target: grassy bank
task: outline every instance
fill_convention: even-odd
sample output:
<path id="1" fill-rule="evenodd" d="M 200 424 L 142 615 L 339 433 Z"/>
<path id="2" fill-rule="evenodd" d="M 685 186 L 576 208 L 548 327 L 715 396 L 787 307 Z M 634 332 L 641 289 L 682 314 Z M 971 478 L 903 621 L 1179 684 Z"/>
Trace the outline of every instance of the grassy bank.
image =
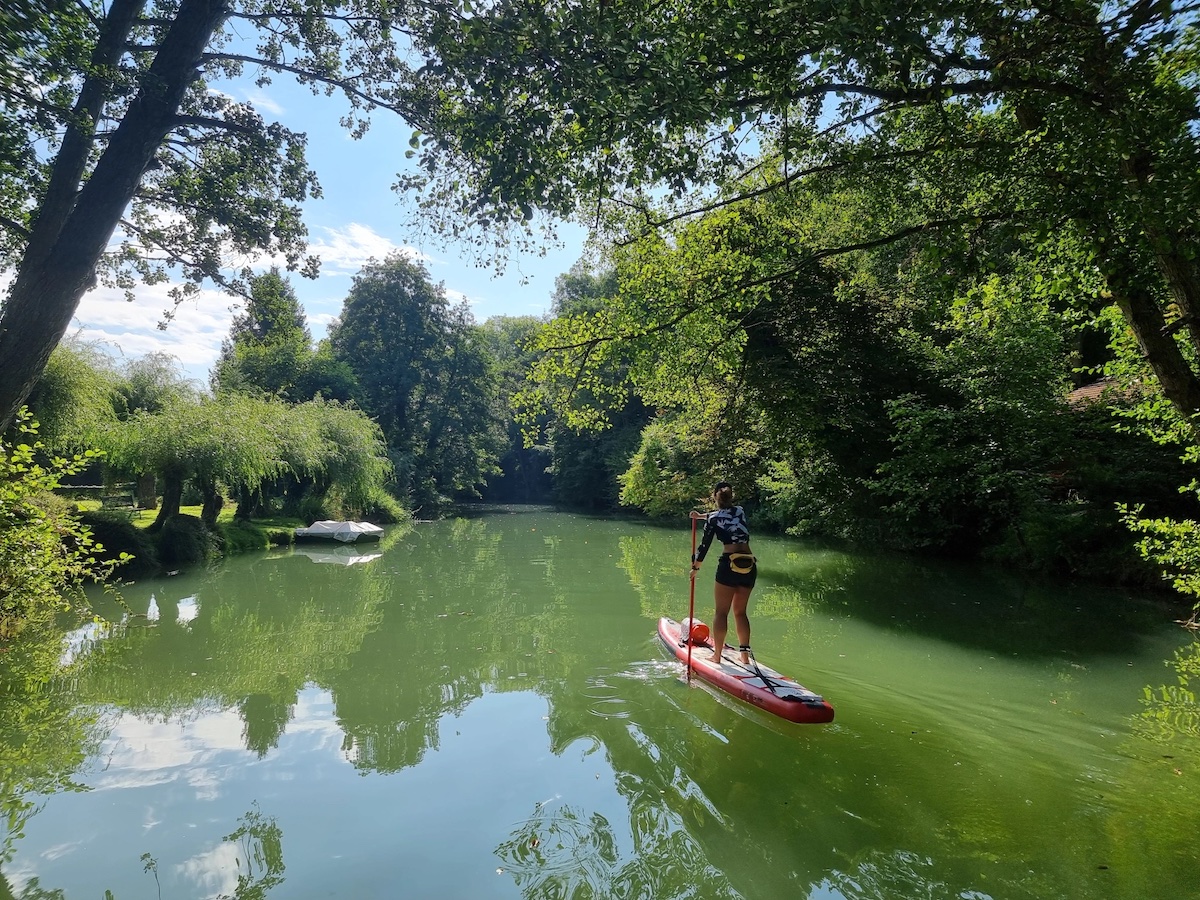
<path id="1" fill-rule="evenodd" d="M 274 517 L 245 522 L 234 521 L 233 507 L 221 511 L 214 530 L 207 529 L 200 520 L 200 506 L 182 507 L 179 516 L 173 517 L 157 534 L 146 531 L 158 516 L 155 510 L 121 510 L 104 508 L 96 501 L 80 501 L 78 507 L 83 521 L 104 547 L 104 555 L 131 554 L 135 559 L 115 572 L 116 577 L 124 580 L 151 575 L 183 565 L 202 563 L 228 554 L 265 550 L 275 546 L 288 546 L 294 542 L 294 529 L 308 523 L 294 517 Z"/>

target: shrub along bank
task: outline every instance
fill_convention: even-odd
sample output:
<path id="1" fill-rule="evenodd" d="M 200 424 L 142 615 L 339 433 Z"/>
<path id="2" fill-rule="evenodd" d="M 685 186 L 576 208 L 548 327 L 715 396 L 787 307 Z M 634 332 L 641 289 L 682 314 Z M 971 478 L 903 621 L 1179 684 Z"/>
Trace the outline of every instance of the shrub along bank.
<path id="1" fill-rule="evenodd" d="M 116 570 L 115 577 L 125 579 L 148 576 L 176 566 L 200 563 L 224 555 L 290 545 L 294 540 L 294 529 L 308 524 L 294 517 L 279 517 L 250 522 L 236 521 L 232 510 L 223 511 L 211 529 L 200 520 L 200 507 L 182 507 L 180 513 L 167 519 L 157 531 L 148 530 L 156 519 L 153 511 L 92 510 L 80 513 L 81 523 L 90 528 L 95 539 L 111 554 L 127 553 L 134 558 Z"/>

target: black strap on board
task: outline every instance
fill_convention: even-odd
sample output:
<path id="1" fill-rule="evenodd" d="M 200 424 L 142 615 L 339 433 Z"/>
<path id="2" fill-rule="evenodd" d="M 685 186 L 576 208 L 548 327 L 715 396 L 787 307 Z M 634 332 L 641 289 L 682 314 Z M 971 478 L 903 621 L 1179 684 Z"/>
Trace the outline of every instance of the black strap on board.
<path id="1" fill-rule="evenodd" d="M 752 651 L 749 646 L 743 646 L 738 649 L 747 653 L 751 661 L 749 666 L 742 665 L 739 661 L 736 665 L 756 675 L 770 692 L 781 699 L 788 701 L 818 704 L 824 703 L 824 698 L 816 694 L 808 695 L 798 695 L 791 693 L 780 695 L 774 688 L 785 686 L 780 683 L 774 681 L 762 672 Z"/>

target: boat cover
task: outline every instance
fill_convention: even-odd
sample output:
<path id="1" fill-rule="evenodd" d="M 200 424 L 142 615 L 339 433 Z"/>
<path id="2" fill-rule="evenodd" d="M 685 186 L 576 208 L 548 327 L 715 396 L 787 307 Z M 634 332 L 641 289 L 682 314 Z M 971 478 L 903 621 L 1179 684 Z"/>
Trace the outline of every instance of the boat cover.
<path id="1" fill-rule="evenodd" d="M 345 543 L 351 543 L 361 540 L 377 540 L 383 533 L 383 529 L 371 523 L 342 521 L 323 520 L 315 522 L 309 527 L 296 529 L 295 534 L 296 538 L 319 538 L 335 540 Z"/>

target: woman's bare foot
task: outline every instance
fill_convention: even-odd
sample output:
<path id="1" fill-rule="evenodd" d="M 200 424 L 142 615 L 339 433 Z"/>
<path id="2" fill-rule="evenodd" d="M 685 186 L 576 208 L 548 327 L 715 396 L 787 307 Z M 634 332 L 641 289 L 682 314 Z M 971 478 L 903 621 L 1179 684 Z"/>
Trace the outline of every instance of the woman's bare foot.
<path id="1" fill-rule="evenodd" d="M 711 656 L 709 661 L 716 665 L 721 665 L 723 662 L 722 655 L 720 652 L 714 651 Z"/>

